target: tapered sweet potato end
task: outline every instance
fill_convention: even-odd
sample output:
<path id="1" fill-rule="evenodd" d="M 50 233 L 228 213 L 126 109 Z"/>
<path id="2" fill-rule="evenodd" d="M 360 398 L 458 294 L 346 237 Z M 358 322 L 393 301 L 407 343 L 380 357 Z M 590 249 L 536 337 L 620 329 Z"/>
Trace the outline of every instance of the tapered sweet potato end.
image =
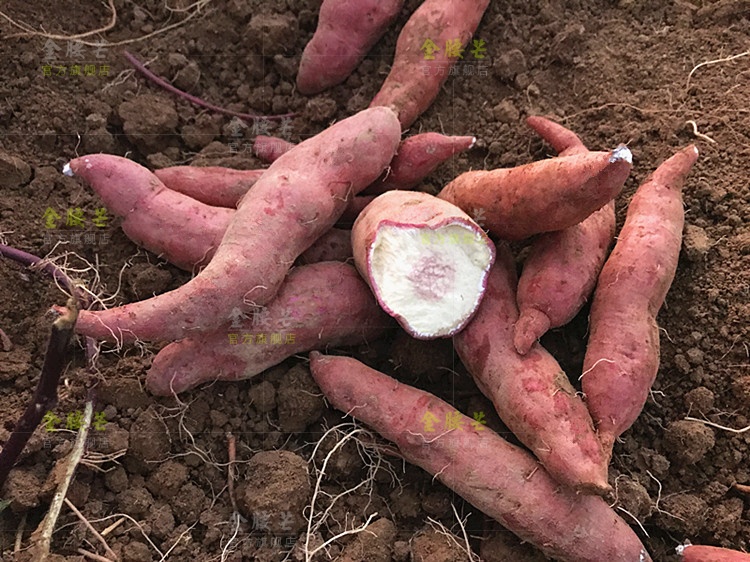
<path id="1" fill-rule="evenodd" d="M 551 322 L 549 317 L 543 312 L 534 308 L 528 308 L 522 310 L 514 328 L 514 347 L 519 354 L 525 355 L 536 341 L 549 330 Z"/>

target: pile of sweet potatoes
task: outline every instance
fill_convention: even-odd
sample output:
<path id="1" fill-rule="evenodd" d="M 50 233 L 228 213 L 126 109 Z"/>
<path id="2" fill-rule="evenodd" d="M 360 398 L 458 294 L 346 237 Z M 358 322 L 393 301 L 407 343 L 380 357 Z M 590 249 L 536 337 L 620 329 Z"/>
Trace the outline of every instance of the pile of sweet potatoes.
<path id="1" fill-rule="evenodd" d="M 690 145 L 666 159 L 635 192 L 615 245 L 615 202 L 634 165 L 628 147 L 590 151 L 574 133 L 547 119 L 531 116 L 527 123 L 560 154 L 514 168 L 465 171 L 435 194 L 410 190 L 450 156 L 473 146 L 475 139 L 426 133 L 401 140 L 401 133 L 431 104 L 449 73 L 415 76 L 424 37 L 455 39 L 465 47 L 489 2 L 425 0 L 399 35 L 393 68 L 371 106 L 300 143 L 269 150 L 270 168 L 248 171 L 183 167 L 151 171 L 129 160 L 108 154 L 75 158 L 64 171 L 87 182 L 122 221 L 123 230 L 136 243 L 197 275 L 177 290 L 106 311 L 80 311 L 78 333 L 119 343 L 139 340 L 171 342 L 158 353 L 145 380 L 152 393 L 165 396 L 186 391 L 208 381 L 249 379 L 292 355 L 310 351 L 310 370 L 331 405 L 367 424 L 397 446 L 402 456 L 430 473 L 513 532 L 557 560 L 642 562 L 651 559 L 635 532 L 608 506 L 608 467 L 615 439 L 630 427 L 642 409 L 659 366 L 659 334 L 656 318 L 676 271 L 684 219 L 680 190 L 699 153 Z M 511 444 L 432 395 L 400 383 L 351 358 L 321 355 L 317 350 L 369 342 L 402 329 L 416 339 L 450 338 L 464 367 L 524 448 Z M 297 82 L 302 93 L 314 93 L 343 81 L 398 14 L 403 2 L 365 2 L 355 10 L 349 2 L 323 0 L 317 33 L 303 55 Z M 538 340 L 547 331 L 569 323 L 591 301 L 587 349 L 582 372 L 566 373 Z M 427 411 L 453 420 L 453 427 L 438 436 L 427 433 L 422 418 Z M 429 64 L 444 71 L 455 62 L 443 53 Z M 523 245 L 530 247 L 520 271 L 513 252 Z M 686 548 L 686 557 L 702 551 Z"/>

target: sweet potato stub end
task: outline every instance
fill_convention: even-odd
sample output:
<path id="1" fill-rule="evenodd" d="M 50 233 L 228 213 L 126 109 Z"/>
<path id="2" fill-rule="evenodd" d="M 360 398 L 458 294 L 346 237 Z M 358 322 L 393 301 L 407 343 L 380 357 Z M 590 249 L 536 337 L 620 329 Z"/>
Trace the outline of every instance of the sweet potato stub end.
<path id="1" fill-rule="evenodd" d="M 454 222 L 435 228 L 424 226 L 383 225 L 378 230 L 369 255 L 371 284 L 381 306 L 399 321 L 406 331 L 419 340 L 451 336 L 464 326 L 478 306 L 485 288 L 486 278 L 494 257 L 491 245 L 482 232 L 472 228 L 468 222 Z"/>

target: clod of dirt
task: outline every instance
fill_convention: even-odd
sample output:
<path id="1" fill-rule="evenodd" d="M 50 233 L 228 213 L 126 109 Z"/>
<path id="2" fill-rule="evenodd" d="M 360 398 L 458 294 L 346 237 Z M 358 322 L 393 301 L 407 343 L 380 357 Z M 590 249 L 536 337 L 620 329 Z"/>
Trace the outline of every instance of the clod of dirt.
<path id="1" fill-rule="evenodd" d="M 152 496 L 144 487 L 131 487 L 117 495 L 117 501 L 119 510 L 137 519 L 144 516 L 150 509 L 155 501 Z"/>
<path id="2" fill-rule="evenodd" d="M 278 407 L 279 424 L 284 432 L 301 432 L 310 424 L 318 419 L 325 409 L 325 403 L 322 395 L 317 391 L 317 387 L 306 365 L 299 364 L 288 371 L 280 380 L 277 403 Z"/>
<path id="3" fill-rule="evenodd" d="M 335 101 L 330 98 L 318 96 L 309 100 L 307 103 L 303 117 L 305 119 L 309 119 L 311 122 L 318 123 L 324 122 L 330 120 L 336 112 L 338 107 Z"/>
<path id="4" fill-rule="evenodd" d="M 30 472 L 20 469 L 12 469 L 8 476 L 3 490 L 2 497 L 11 500 L 10 508 L 16 513 L 25 512 L 39 505 L 39 496 L 41 488 L 41 483 L 38 477 Z"/>
<path id="5" fill-rule="evenodd" d="M 516 123 L 520 118 L 520 113 L 511 99 L 504 99 L 493 108 L 492 113 L 495 120 L 501 123 L 507 123 L 505 124 Z"/>
<path id="6" fill-rule="evenodd" d="M 129 432 L 126 430 L 112 423 L 108 423 L 106 426 L 101 440 L 97 441 L 97 445 L 96 450 L 101 453 L 106 454 L 110 454 L 122 451 L 127 451 L 129 446 Z"/>
<path id="7" fill-rule="evenodd" d="M 710 412 L 714 407 L 715 397 L 712 391 L 705 387 L 701 386 L 694 389 L 685 394 L 684 398 L 686 406 L 690 412 L 706 414 Z"/>
<path id="8" fill-rule="evenodd" d="M 151 404 L 152 400 L 141 387 L 138 381 L 134 378 L 116 378 L 105 382 L 97 387 L 99 398 L 104 405 L 111 404 L 122 412 L 129 409 L 145 408 Z M 120 360 L 118 374 L 121 374 L 123 366 L 130 367 L 130 371 L 135 374 L 139 375 L 143 373 L 147 367 L 145 362 L 135 357 Z"/>
<path id="9" fill-rule="evenodd" d="M 193 124 L 188 124 L 182 127 L 181 134 L 182 139 L 191 150 L 199 150 L 210 144 L 216 138 L 221 134 L 220 126 L 218 121 L 209 115 L 204 114 L 198 116 Z"/>
<path id="10" fill-rule="evenodd" d="M 271 56 L 284 53 L 295 48 L 295 41 L 298 31 L 297 19 L 290 14 L 256 14 L 251 19 L 245 36 L 256 55 Z"/>
<path id="11" fill-rule="evenodd" d="M 261 382 L 252 386 L 248 391 L 249 403 L 260 413 L 266 413 L 271 411 L 276 408 L 276 391 L 273 385 L 267 381 L 261 381 Z"/>
<path id="12" fill-rule="evenodd" d="M 133 300 L 143 300 L 162 293 L 166 291 L 172 282 L 172 275 L 168 270 L 149 264 L 136 264 L 125 273 L 125 279 L 132 294 L 136 298 Z"/>
<path id="13" fill-rule="evenodd" d="M 494 60 L 493 67 L 496 77 L 507 82 L 512 82 L 518 74 L 525 72 L 527 68 L 526 60 L 524 55 L 519 49 L 512 49 L 503 53 Z"/>
<path id="14" fill-rule="evenodd" d="M 31 354 L 25 350 L 19 349 L 15 349 L 9 352 L 4 352 L 0 353 L 0 381 L 10 381 L 15 380 L 28 372 L 31 362 Z"/>
<path id="15" fill-rule="evenodd" d="M 453 363 L 453 347 L 450 339 L 418 340 L 403 331 L 399 331 L 394 340 L 389 354 L 396 369 L 396 373 L 400 380 L 404 380 L 403 375 L 410 379 L 417 378 L 424 376 L 431 377 L 443 377 L 445 372 L 441 369 Z"/>
<path id="16" fill-rule="evenodd" d="M 116 152 L 117 144 L 115 138 L 107 129 L 102 127 L 102 128 L 91 129 L 81 136 L 81 151 L 85 153 L 105 153 L 110 154 Z"/>
<path id="17" fill-rule="evenodd" d="M 31 179 L 32 171 L 29 165 L 21 159 L 4 151 L 0 151 L 0 188 L 15 188 L 27 184 Z"/>
<path id="18" fill-rule="evenodd" d="M 688 420 L 681 420 L 670 423 L 665 432 L 665 446 L 672 454 L 675 461 L 679 463 L 694 464 L 701 460 L 709 450 L 715 446 L 715 437 L 712 429 L 701 423 Z"/>
<path id="19" fill-rule="evenodd" d="M 190 483 L 186 483 L 178 492 L 171 502 L 173 514 L 178 521 L 187 524 L 191 524 L 197 520 L 207 504 L 207 498 L 203 490 Z"/>
<path id="20" fill-rule="evenodd" d="M 617 505 L 628 511 L 633 517 L 642 522 L 651 515 L 653 508 L 653 503 L 646 488 L 637 481 L 624 475 L 617 478 L 615 485 L 616 489 Z"/>
<path id="21" fill-rule="evenodd" d="M 151 510 L 150 514 L 147 520 L 148 523 L 151 528 L 151 532 L 154 537 L 160 540 L 165 540 L 173 531 L 175 527 L 175 519 L 169 504 L 161 504 Z"/>
<path id="22" fill-rule="evenodd" d="M 660 511 L 658 515 L 658 524 L 668 531 L 688 536 L 696 534 L 705 524 L 708 507 L 704 500 L 692 494 L 679 494 L 663 498 L 659 505 Z"/>
<path id="23" fill-rule="evenodd" d="M 744 507 L 743 499 L 737 498 L 731 498 L 718 504 L 711 509 L 710 514 L 707 518 L 707 529 L 714 534 L 714 538 L 719 539 L 731 539 L 741 532 L 742 526 L 742 515 Z"/>
<path id="24" fill-rule="evenodd" d="M 104 482 L 106 487 L 114 493 L 120 493 L 127 489 L 129 482 L 127 473 L 122 466 L 118 466 L 104 474 Z"/>
<path id="25" fill-rule="evenodd" d="M 289 451 L 277 451 L 263 451 L 254 455 L 247 464 L 247 474 L 242 486 L 243 490 L 238 495 L 239 509 L 247 518 L 265 522 L 270 533 L 277 535 L 298 533 L 306 525 L 302 512 L 308 501 L 311 491 L 311 485 L 305 460 L 301 457 Z"/>
<path id="26" fill-rule="evenodd" d="M 732 387 L 733 391 L 742 404 L 750 406 L 750 375 L 744 375 L 734 380 Z"/>
<path id="27" fill-rule="evenodd" d="M 711 241 L 704 229 L 695 225 L 686 225 L 683 238 L 683 250 L 688 260 L 692 262 L 698 262 L 704 259 L 709 250 L 711 245 Z"/>
<path id="28" fill-rule="evenodd" d="M 396 535 L 396 529 L 393 523 L 389 520 L 385 518 L 381 518 L 372 523 L 362 532 L 355 535 L 355 539 L 346 546 L 338 559 L 342 562 L 390 562 L 392 545 Z"/>
<path id="29" fill-rule="evenodd" d="M 172 100 L 149 94 L 144 94 L 124 102 L 118 107 L 118 114 L 123 124 L 123 129 L 127 138 L 145 153 L 160 151 L 174 142 L 179 119 Z"/>
<path id="30" fill-rule="evenodd" d="M 157 469 L 150 475 L 146 483 L 147 489 L 156 496 L 163 499 L 168 499 L 173 497 L 188 478 L 188 469 L 184 464 L 176 462 L 172 460 L 169 460 L 159 465 Z"/>
<path id="31" fill-rule="evenodd" d="M 164 425 L 155 412 L 154 407 L 150 407 L 141 413 L 132 425 L 130 429 L 128 456 L 136 460 L 141 473 L 148 473 L 157 467 L 153 464 L 148 464 L 163 459 L 170 451 L 170 442 Z"/>
<path id="32" fill-rule="evenodd" d="M 667 477 L 670 466 L 669 460 L 664 456 L 652 449 L 643 446 L 638 452 L 642 466 L 651 471 L 658 480 Z"/>
<path id="33" fill-rule="evenodd" d="M 535 548 L 528 544 L 522 542 L 514 535 L 510 532 L 501 528 L 492 531 L 486 539 L 481 542 L 480 549 L 480 555 L 482 562 L 546 562 L 548 559 Z"/>
<path id="34" fill-rule="evenodd" d="M 422 509 L 430 516 L 434 518 L 439 518 L 448 515 L 451 511 L 451 496 L 444 490 L 437 490 L 425 494 L 422 499 L 421 504 Z"/>
<path id="35" fill-rule="evenodd" d="M 418 492 L 412 488 L 405 488 L 401 489 L 394 489 L 389 496 L 389 504 L 392 511 L 397 515 L 404 518 L 417 518 L 420 514 L 420 501 Z"/>
<path id="36" fill-rule="evenodd" d="M 467 558 L 466 553 L 456 546 L 456 544 L 445 535 L 432 529 L 429 529 L 418 532 L 411 541 L 411 553 L 413 562 L 464 562 Z M 461 542 L 456 536 L 455 540 Z"/>
<path id="37" fill-rule="evenodd" d="M 142 542 L 132 541 L 123 548 L 122 555 L 122 562 L 152 562 L 152 554 L 148 546 Z"/>

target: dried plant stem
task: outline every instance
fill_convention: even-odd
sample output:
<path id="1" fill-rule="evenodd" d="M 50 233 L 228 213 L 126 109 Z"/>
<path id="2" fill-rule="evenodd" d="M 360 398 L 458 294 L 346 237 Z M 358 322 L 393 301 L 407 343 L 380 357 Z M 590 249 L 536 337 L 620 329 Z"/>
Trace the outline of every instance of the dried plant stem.
<path id="1" fill-rule="evenodd" d="M 0 453 L 0 488 L 4 484 L 11 470 L 32 434 L 43 418 L 46 412 L 54 406 L 57 400 L 57 389 L 61 375 L 65 367 L 68 350 L 77 317 L 78 310 L 74 298 L 69 298 L 67 311 L 52 324 L 51 332 L 38 384 L 32 400 L 17 423 L 10 437 Z"/>
<path id="2" fill-rule="evenodd" d="M 134 68 L 148 79 L 161 87 L 193 104 L 216 112 L 250 121 L 262 119 L 273 120 L 278 120 L 292 117 L 297 114 L 291 113 L 266 116 L 254 114 L 250 114 L 235 112 L 210 103 L 177 88 L 162 78 L 153 73 L 144 66 L 136 57 L 126 50 L 124 50 L 123 55 Z"/>
<path id="3" fill-rule="evenodd" d="M 117 556 L 111 549 L 104 538 L 101 535 L 75 506 L 71 501 L 66 498 L 65 497 L 64 502 L 86 527 L 91 532 L 104 548 L 109 557 L 116 560 Z"/>
<path id="4" fill-rule="evenodd" d="M 39 526 L 32 535 L 31 540 L 34 551 L 34 560 L 38 562 L 44 562 L 49 554 L 52 535 L 68 489 L 76 468 L 83 455 L 86 439 L 93 415 L 93 405 L 92 401 L 87 401 L 84 408 L 82 423 L 72 449 L 65 462 L 65 471 L 61 482 L 53 498 L 46 516 Z"/>

